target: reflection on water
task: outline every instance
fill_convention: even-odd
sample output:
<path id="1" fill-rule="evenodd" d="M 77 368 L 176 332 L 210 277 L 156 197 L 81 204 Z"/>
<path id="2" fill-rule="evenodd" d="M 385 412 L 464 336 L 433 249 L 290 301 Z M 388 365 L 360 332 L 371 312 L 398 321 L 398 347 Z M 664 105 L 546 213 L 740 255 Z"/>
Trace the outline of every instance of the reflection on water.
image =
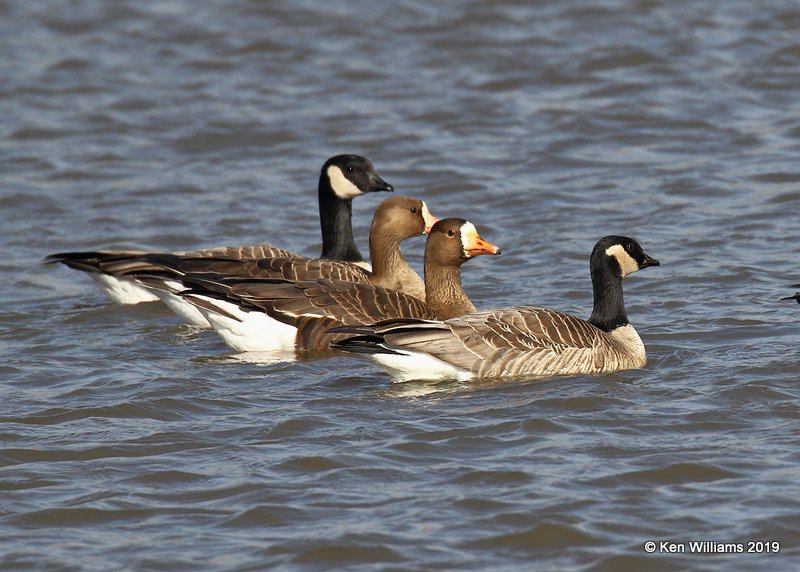
<path id="1" fill-rule="evenodd" d="M 271 365 L 297 361 L 297 356 L 295 352 L 284 351 L 280 352 L 247 352 L 209 356 L 203 356 L 196 358 L 200 362 L 205 361 L 235 364 L 240 363 L 262 365 Z"/>

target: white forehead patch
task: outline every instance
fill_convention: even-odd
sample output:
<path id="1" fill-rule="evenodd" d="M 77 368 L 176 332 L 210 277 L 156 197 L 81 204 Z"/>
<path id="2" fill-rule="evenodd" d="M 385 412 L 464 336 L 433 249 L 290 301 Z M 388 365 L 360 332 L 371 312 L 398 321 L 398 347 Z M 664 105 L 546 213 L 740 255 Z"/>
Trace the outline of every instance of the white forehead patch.
<path id="1" fill-rule="evenodd" d="M 348 179 L 345 176 L 339 167 L 335 165 L 330 165 L 327 170 L 327 175 L 334 193 L 341 199 L 348 200 L 360 195 L 364 193 L 359 188 Z"/>
<path id="2" fill-rule="evenodd" d="M 477 230 L 471 222 L 467 222 L 462 225 L 460 229 L 462 246 L 465 253 L 474 246 L 472 243 L 474 238 L 478 237 Z"/>
<path id="3" fill-rule="evenodd" d="M 422 200 L 422 214 L 426 228 L 430 228 L 435 223 L 437 219 L 431 214 L 425 202 Z"/>
<path id="4" fill-rule="evenodd" d="M 622 245 L 616 244 L 606 249 L 605 253 L 617 259 L 622 271 L 622 278 L 638 270 L 639 266 L 635 259 L 629 255 Z"/>

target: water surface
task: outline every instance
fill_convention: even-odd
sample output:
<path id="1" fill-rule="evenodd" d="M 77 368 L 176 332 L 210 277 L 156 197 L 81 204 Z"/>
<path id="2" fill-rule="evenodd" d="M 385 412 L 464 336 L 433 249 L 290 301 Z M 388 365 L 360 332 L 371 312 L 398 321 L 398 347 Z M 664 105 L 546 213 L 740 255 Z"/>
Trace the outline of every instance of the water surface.
<path id="1" fill-rule="evenodd" d="M 142 3 L 118 2 L 0 2 L 0 99 L 4 125 L 0 144 L 2 239 L 0 331 L 0 568 L 7 570 L 484 570 L 704 570 L 789 569 L 800 565 L 798 386 L 799 306 L 778 300 L 799 280 L 800 208 L 800 8 L 789 2 L 561 2 L 537 7 L 528 2 L 260 2 L 237 0 L 202 5 L 184 0 Z M 372 364 L 352 356 L 271 364 L 232 356 L 213 334 L 192 330 L 159 306 L 114 307 L 79 272 L 39 265 L 49 252 L 130 246 L 166 250 L 268 241 L 312 255 L 320 250 L 315 189 L 319 167 L 328 156 L 346 151 L 367 155 L 398 192 L 422 197 L 436 215 L 468 217 L 504 255 L 473 260 L 463 269 L 468 290 L 480 308 L 533 303 L 588 316 L 591 303 L 587 256 L 599 236 L 631 234 L 661 263 L 626 280 L 627 311 L 649 350 L 648 367 L 615 375 L 532 381 L 392 385 Z M 646 554 L 645 541 L 780 542 L 779 554 Z M 354 202 L 354 227 L 363 251 L 376 196 Z M 422 240 L 404 248 L 419 269 Z"/>

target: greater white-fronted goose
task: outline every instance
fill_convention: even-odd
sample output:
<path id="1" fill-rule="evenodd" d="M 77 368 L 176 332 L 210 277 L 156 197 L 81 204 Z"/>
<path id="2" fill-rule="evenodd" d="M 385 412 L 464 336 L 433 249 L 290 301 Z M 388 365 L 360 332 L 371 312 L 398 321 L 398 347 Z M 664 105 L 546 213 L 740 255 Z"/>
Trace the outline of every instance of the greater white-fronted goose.
<path id="1" fill-rule="evenodd" d="M 366 193 L 381 191 L 393 191 L 393 187 L 378 176 L 369 160 L 357 155 L 337 155 L 327 160 L 321 169 L 318 187 L 318 197 L 322 239 L 322 258 L 356 263 L 369 267 L 364 260 L 353 239 L 351 219 L 352 199 Z M 87 272 L 107 295 L 117 304 L 133 304 L 158 300 L 160 295 L 141 283 L 129 273 L 140 272 L 145 268 L 140 257 L 152 252 L 138 250 L 116 251 L 65 252 L 51 255 L 45 258 L 46 263 L 62 263 L 72 268 Z M 179 253 L 184 256 L 203 257 L 215 257 L 222 256 L 239 259 L 253 259 L 269 257 L 294 257 L 298 256 L 290 251 L 267 244 L 222 247 Z"/>
<path id="2" fill-rule="evenodd" d="M 473 224 L 463 219 L 449 218 L 436 222 L 426 242 L 424 267 L 427 303 L 405 292 L 373 284 L 324 279 L 308 281 L 212 279 L 202 276 L 186 276 L 183 283 L 189 288 L 182 294 L 198 306 L 225 342 L 236 351 L 325 350 L 336 337 L 326 331 L 333 326 L 349 324 L 366 324 L 390 318 L 444 319 L 476 311 L 461 285 L 460 267 L 466 260 L 481 254 L 500 254 L 500 249 L 482 239 Z"/>
<path id="3" fill-rule="evenodd" d="M 292 280 L 307 280 L 321 278 L 331 278 L 380 285 L 401 290 L 411 295 L 424 299 L 425 294 L 423 281 L 402 256 L 400 244 L 405 239 L 427 233 L 436 221 L 423 201 L 412 197 L 400 196 L 387 199 L 380 204 L 374 214 L 369 238 L 372 261 L 372 270 L 365 269 L 358 263 L 320 259 L 277 257 L 254 260 L 223 257 L 201 257 L 165 254 L 147 254 L 125 261 L 127 274 L 149 288 L 171 309 L 185 320 L 199 327 L 212 327 L 197 306 L 178 294 L 186 288 L 179 280 L 187 274 L 210 274 L 218 278 L 262 278 Z"/>
<path id="4" fill-rule="evenodd" d="M 541 377 L 585 373 L 597 374 L 642 367 L 646 364 L 645 348 L 638 334 L 628 320 L 623 299 L 622 279 L 633 271 L 661 264 L 646 254 L 635 240 L 622 236 L 607 236 L 596 244 L 589 259 L 595 306 L 588 321 L 555 310 L 526 306 L 479 312 L 443 321 L 409 319 L 383 322 L 367 326 L 346 326 L 333 328 L 333 332 L 357 334 L 333 344 L 335 349 L 367 354 L 397 381 L 454 379 L 463 381 L 480 378 Z"/>

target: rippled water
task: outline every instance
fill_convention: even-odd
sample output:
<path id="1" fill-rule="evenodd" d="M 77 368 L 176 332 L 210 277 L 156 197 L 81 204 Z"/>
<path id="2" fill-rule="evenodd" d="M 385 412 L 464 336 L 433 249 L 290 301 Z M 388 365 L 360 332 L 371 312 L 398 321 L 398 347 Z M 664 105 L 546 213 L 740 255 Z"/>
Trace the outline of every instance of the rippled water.
<path id="1" fill-rule="evenodd" d="M 1 213 L 2 227 L 0 369 L 0 567 L 4 570 L 330 570 L 696 570 L 791 569 L 800 566 L 800 439 L 798 433 L 800 306 L 776 300 L 794 292 L 800 236 L 800 6 L 790 2 L 522 2 L 188 2 L 142 2 L 0 2 Z M 644 370 L 537 382 L 393 385 L 370 363 L 351 356 L 273 364 L 233 357 L 212 333 L 193 331 L 157 305 L 114 307 L 79 272 L 39 265 L 45 254 L 66 250 L 129 246 L 167 250 L 268 241 L 313 255 L 320 249 L 315 190 L 318 168 L 330 154 L 363 153 L 399 192 L 423 197 L 437 216 L 467 216 L 505 254 L 465 266 L 465 283 L 480 308 L 532 303 L 588 315 L 591 303 L 587 256 L 597 237 L 631 233 L 662 264 L 625 281 L 629 314 L 646 343 L 651 361 Z M 707 554 L 644 552 L 645 541 L 780 542 L 779 554 Z M 354 225 L 363 250 L 376 196 L 354 204 Z M 422 243 L 405 247 L 419 266 Z"/>

